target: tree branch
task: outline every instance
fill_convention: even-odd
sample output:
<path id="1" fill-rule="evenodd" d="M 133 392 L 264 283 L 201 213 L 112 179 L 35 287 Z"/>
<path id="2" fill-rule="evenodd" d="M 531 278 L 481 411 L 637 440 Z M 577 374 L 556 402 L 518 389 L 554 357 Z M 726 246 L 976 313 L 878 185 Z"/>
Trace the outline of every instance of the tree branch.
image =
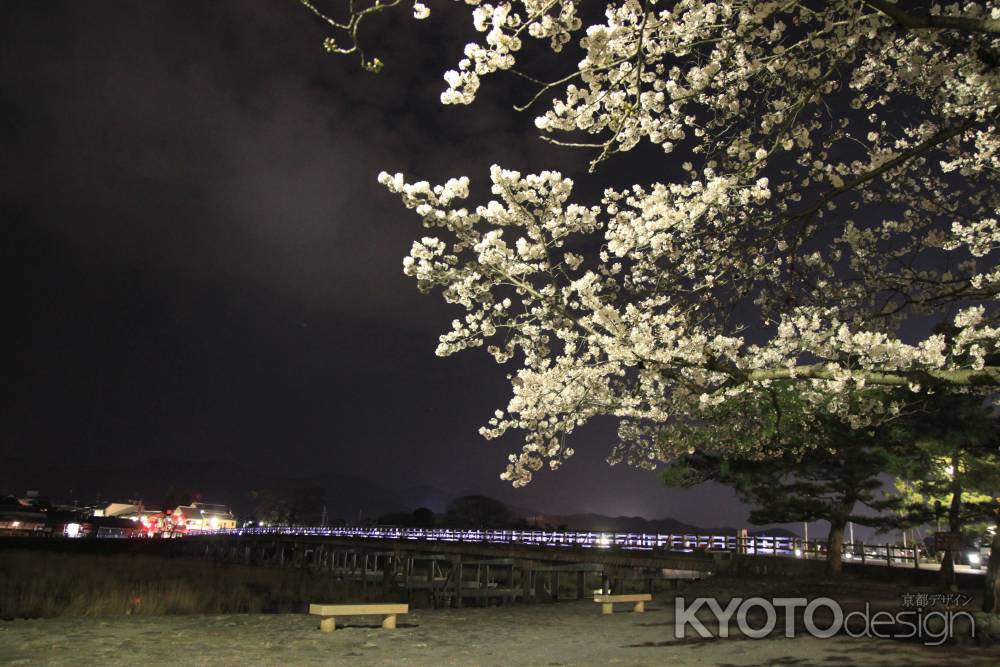
<path id="1" fill-rule="evenodd" d="M 969 118 L 959 125 L 954 127 L 942 129 L 910 149 L 868 171 L 848 180 L 841 186 L 833 188 L 820 197 L 810 206 L 806 209 L 790 216 L 789 220 L 808 218 L 822 207 L 843 193 L 856 188 L 924 153 L 940 144 L 964 133 L 974 125 L 976 118 Z"/>
<path id="2" fill-rule="evenodd" d="M 916 15 L 910 14 L 900 9 L 898 5 L 882 0 L 862 0 L 863 3 L 886 15 L 900 25 L 909 29 L 937 29 L 954 30 L 962 32 L 976 32 L 992 34 L 1000 34 L 1000 19 L 934 15 L 926 14 Z"/>
<path id="3" fill-rule="evenodd" d="M 878 371 L 853 371 L 852 374 L 865 379 L 868 384 L 895 386 L 903 386 L 929 382 L 939 385 L 948 385 L 968 387 L 1000 386 L 1000 367 L 988 366 L 978 370 L 968 369 L 946 370 L 925 370 L 884 372 Z M 753 381 L 788 379 L 798 380 L 811 379 L 819 379 L 830 380 L 837 379 L 838 375 L 830 370 L 823 364 L 798 366 L 790 368 L 762 369 L 750 371 L 746 376 L 746 380 Z"/>

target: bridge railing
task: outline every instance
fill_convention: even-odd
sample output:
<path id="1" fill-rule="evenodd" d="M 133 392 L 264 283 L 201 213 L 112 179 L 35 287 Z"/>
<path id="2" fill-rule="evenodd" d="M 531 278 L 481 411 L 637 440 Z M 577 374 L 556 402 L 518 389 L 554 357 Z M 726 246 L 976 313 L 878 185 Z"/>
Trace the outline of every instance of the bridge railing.
<path id="1" fill-rule="evenodd" d="M 281 526 L 277 527 L 251 527 L 202 531 L 198 534 L 211 534 L 261 536 L 317 536 L 380 540 L 501 544 L 535 546 L 554 548 L 615 549 L 635 551 L 659 551 L 696 552 L 727 551 L 759 556 L 782 556 L 809 559 L 826 559 L 826 541 L 805 541 L 795 536 L 773 536 L 761 535 L 741 537 L 734 535 L 677 534 L 586 531 L 380 527 L 313 527 Z M 855 562 L 894 565 L 909 564 L 916 568 L 925 556 L 919 548 L 888 545 L 868 545 L 860 543 L 844 543 L 844 560 Z"/>
<path id="2" fill-rule="evenodd" d="M 277 537 L 315 536 L 397 541 L 445 542 L 534 546 L 549 548 L 613 549 L 629 551 L 664 552 L 729 552 L 757 556 L 778 556 L 822 560 L 827 558 L 826 541 L 806 541 L 794 536 L 677 534 L 583 531 L 382 527 L 320 527 L 274 526 L 270 527 L 252 527 L 198 531 L 202 535 L 271 536 Z M 843 544 L 844 561 L 870 565 L 919 568 L 923 565 L 935 565 L 937 561 L 929 557 L 921 545 L 900 546 L 888 544 L 877 545 L 859 542 Z"/>
<path id="3" fill-rule="evenodd" d="M 216 534 L 270 536 L 317 536 L 406 541 L 430 541 L 522 545 L 556 548 L 562 547 L 654 551 L 736 551 L 741 547 L 735 535 L 674 534 L 586 531 L 459 529 L 449 528 L 355 527 L 248 527 L 201 532 L 201 534 Z M 748 553 L 792 554 L 789 538 L 752 538 L 758 540 L 749 548 Z"/>

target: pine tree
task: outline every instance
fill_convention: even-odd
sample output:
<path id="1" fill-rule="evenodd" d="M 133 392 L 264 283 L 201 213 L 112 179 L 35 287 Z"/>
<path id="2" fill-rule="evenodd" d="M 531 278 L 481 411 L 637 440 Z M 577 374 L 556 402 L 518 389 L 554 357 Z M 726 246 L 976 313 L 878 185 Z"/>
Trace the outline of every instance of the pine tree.
<path id="1" fill-rule="evenodd" d="M 832 575 L 842 572 L 844 530 L 849 522 L 882 527 L 898 519 L 888 511 L 898 509 L 901 498 L 887 493 L 880 475 L 888 466 L 894 455 L 882 434 L 873 429 L 854 429 L 839 419 L 805 415 L 792 384 L 772 387 L 770 401 L 745 404 L 737 414 L 710 414 L 703 423 L 681 425 L 685 431 L 700 429 L 702 438 L 703 447 L 673 462 L 663 475 L 667 485 L 688 486 L 711 480 L 732 486 L 742 500 L 751 506 L 750 521 L 756 524 L 826 520 L 831 524 L 826 546 L 828 569 Z M 874 515 L 857 513 L 860 505 L 874 511 Z M 727 454 L 711 454 L 712 442 Z M 764 452 L 764 456 L 749 457 L 749 452 Z M 743 456 L 729 454 L 733 450 L 746 452 Z M 743 448 L 734 438 L 747 441 Z"/>
<path id="2" fill-rule="evenodd" d="M 1000 508 L 1000 421 L 979 395 L 944 394 L 927 397 L 910 416 L 892 426 L 894 440 L 909 442 L 909 446 L 898 451 L 889 468 L 895 475 L 910 523 L 939 523 L 946 520 L 950 532 L 963 535 L 965 539 L 981 538 L 989 526 L 997 527 Z M 988 573 L 993 572 L 987 587 L 986 609 L 1000 611 L 1000 598 L 995 591 L 997 572 L 1000 568 L 1000 555 L 994 547 Z M 944 584 L 954 584 L 954 556 L 949 548 L 943 556 L 941 568 Z"/>

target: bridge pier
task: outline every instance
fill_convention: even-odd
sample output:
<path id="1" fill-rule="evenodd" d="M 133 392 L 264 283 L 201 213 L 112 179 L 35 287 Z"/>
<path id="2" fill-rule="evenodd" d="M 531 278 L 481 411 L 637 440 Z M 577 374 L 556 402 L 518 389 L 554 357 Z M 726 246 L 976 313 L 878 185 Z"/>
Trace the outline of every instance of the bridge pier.
<path id="1" fill-rule="evenodd" d="M 532 602 L 532 582 L 533 574 L 530 561 L 519 560 L 520 584 L 522 601 L 526 603 Z"/>
<path id="2" fill-rule="evenodd" d="M 388 599 L 410 600 L 415 605 L 426 599 L 426 605 L 460 608 L 471 602 L 477 605 L 553 602 L 568 598 L 586 599 L 598 584 L 595 578 L 600 576 L 602 589 L 617 593 L 632 590 L 652 591 L 661 568 L 717 571 L 734 563 L 729 553 L 632 553 L 615 547 L 603 549 L 533 544 L 518 545 L 483 542 L 374 540 L 318 535 L 261 536 L 234 534 L 185 538 L 184 550 L 222 561 L 277 568 L 296 568 L 326 574 L 350 587 L 357 595 L 368 599 L 374 593 Z"/>

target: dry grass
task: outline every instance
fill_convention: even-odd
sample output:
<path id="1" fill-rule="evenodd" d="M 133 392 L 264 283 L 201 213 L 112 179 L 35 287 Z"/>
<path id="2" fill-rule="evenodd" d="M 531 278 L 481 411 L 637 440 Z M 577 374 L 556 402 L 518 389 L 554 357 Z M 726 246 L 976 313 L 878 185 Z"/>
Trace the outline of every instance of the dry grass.
<path id="1" fill-rule="evenodd" d="M 104 555 L 23 551 L 0 551 L 0 619 L 70 616 L 110 616 L 128 614 L 149 614 L 305 612 L 309 602 L 376 599 L 382 594 L 377 588 L 363 592 L 359 583 L 336 580 L 332 577 L 299 570 L 281 570 L 139 554 Z"/>

